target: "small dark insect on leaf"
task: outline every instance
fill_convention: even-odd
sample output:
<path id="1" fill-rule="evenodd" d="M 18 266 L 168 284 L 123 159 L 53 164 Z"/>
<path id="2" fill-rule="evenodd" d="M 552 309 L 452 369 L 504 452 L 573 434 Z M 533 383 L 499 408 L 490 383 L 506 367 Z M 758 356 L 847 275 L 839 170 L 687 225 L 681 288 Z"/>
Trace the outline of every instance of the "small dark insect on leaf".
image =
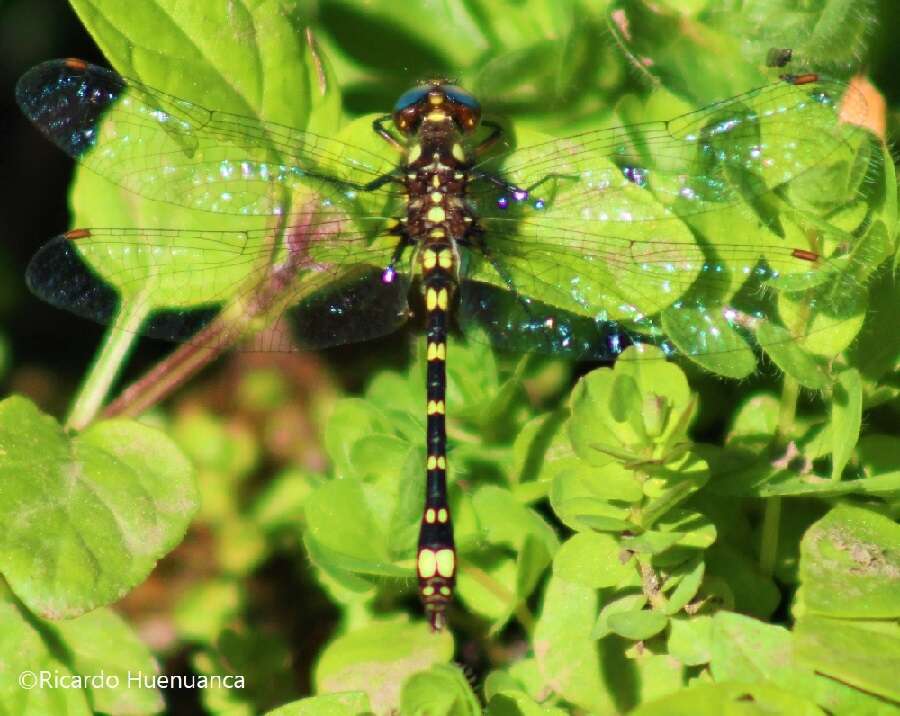
<path id="1" fill-rule="evenodd" d="M 792 60 L 793 50 L 790 48 L 772 48 L 767 52 L 766 65 L 768 67 L 778 68 L 786 66 Z"/>

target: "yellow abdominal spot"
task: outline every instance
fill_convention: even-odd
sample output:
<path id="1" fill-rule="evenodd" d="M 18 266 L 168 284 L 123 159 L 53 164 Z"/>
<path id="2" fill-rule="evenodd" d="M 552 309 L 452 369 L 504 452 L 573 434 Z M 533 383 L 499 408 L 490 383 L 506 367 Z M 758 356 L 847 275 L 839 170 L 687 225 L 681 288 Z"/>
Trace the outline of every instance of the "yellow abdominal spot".
<path id="1" fill-rule="evenodd" d="M 455 569 L 455 554 L 453 549 L 442 549 L 434 553 L 435 557 L 435 563 L 438 574 L 449 579 L 454 575 Z"/>
<path id="2" fill-rule="evenodd" d="M 440 266 L 445 269 L 450 269 L 453 265 L 453 255 L 451 251 L 446 248 L 438 253 L 437 260 Z"/>
<path id="3" fill-rule="evenodd" d="M 448 305 L 448 292 L 446 288 L 441 288 L 437 294 L 437 306 L 442 310 L 446 310 Z"/>
<path id="4" fill-rule="evenodd" d="M 437 459 L 435 455 L 430 455 L 427 460 L 427 469 L 432 470 L 436 469 L 437 463 Z"/>
<path id="5" fill-rule="evenodd" d="M 446 586 L 441 586 L 440 591 L 441 595 L 449 597 L 451 594 L 451 590 L 450 588 Z"/>
<path id="6" fill-rule="evenodd" d="M 435 523 L 435 511 L 433 508 L 429 508 L 426 510 L 425 519 L 426 523 L 431 524 Z"/>
<path id="7" fill-rule="evenodd" d="M 436 415 L 438 414 L 443 415 L 445 412 L 445 406 L 443 400 L 429 400 L 427 404 L 427 415 Z"/>
<path id="8" fill-rule="evenodd" d="M 428 288 L 426 291 L 426 306 L 427 310 L 431 311 L 435 310 L 438 301 L 437 296 L 437 292 L 432 288 Z"/>
<path id="9" fill-rule="evenodd" d="M 428 597 L 426 596 L 431 596 L 434 594 L 435 590 L 433 586 L 429 585 L 422 589 L 422 595 Z"/>
<path id="10" fill-rule="evenodd" d="M 446 214 L 443 208 L 439 206 L 433 206 L 428 212 L 426 216 L 427 220 L 432 222 L 437 223 L 443 222 L 446 218 Z"/>
<path id="11" fill-rule="evenodd" d="M 407 159 L 408 163 L 414 163 L 419 159 L 421 155 L 422 149 L 421 145 L 417 143 L 410 147 Z"/>
<path id="12" fill-rule="evenodd" d="M 433 550 L 427 549 L 422 549 L 419 553 L 417 562 L 418 572 L 418 576 L 425 579 L 433 577 L 436 573 L 437 569 L 437 555 Z"/>
<path id="13" fill-rule="evenodd" d="M 438 456 L 438 458 L 437 462 L 438 466 L 441 470 L 445 470 L 446 468 L 446 460 L 444 456 Z"/>
<path id="14" fill-rule="evenodd" d="M 437 518 L 438 522 L 442 524 L 447 522 L 448 516 L 447 510 L 444 508 L 438 509 Z"/>
<path id="15" fill-rule="evenodd" d="M 436 252 L 430 249 L 426 249 L 423 253 L 423 267 L 427 270 L 433 269 L 437 262 L 437 257 Z"/>

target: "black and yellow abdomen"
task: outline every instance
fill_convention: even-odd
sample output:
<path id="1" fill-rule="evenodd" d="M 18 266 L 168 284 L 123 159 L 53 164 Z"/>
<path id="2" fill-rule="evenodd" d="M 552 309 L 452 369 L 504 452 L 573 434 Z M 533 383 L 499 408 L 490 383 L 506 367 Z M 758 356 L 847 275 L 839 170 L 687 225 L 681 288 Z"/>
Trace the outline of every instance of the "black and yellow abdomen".
<path id="1" fill-rule="evenodd" d="M 457 563 L 447 491 L 446 398 L 446 369 L 448 325 L 458 274 L 458 243 L 467 237 L 473 220 L 465 200 L 465 189 L 469 164 L 462 142 L 461 126 L 448 109 L 450 102 L 439 85 L 427 93 L 415 132 L 410 135 L 404 181 L 408 200 L 406 215 L 402 221 L 407 241 L 416 247 L 420 264 L 426 314 L 426 335 L 427 379 L 426 494 L 418 545 L 417 568 L 420 596 L 433 629 L 441 629 L 445 621 L 444 612 L 454 589 Z"/>

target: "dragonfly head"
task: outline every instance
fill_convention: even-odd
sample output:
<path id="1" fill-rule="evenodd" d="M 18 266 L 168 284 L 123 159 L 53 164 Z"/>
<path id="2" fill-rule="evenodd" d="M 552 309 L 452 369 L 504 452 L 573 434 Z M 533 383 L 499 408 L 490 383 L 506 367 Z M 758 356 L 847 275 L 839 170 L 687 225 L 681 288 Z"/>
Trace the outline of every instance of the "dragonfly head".
<path id="1" fill-rule="evenodd" d="M 431 80 L 404 93 L 395 104 L 393 112 L 393 121 L 399 131 L 407 135 L 414 135 L 424 122 L 441 122 L 452 121 L 460 133 L 471 133 L 478 127 L 481 117 L 481 107 L 477 100 L 465 90 L 445 80 Z"/>

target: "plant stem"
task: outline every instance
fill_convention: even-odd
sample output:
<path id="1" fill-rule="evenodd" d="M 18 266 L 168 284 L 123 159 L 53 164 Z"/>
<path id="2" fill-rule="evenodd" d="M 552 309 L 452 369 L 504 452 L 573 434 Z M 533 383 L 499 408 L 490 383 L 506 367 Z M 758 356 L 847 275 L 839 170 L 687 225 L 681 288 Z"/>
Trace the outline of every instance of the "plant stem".
<path id="1" fill-rule="evenodd" d="M 109 391 L 137 337 L 139 329 L 147 315 L 146 302 L 139 297 L 135 300 L 123 303 L 115 323 L 111 324 L 104 337 L 101 348 L 80 388 L 66 420 L 65 428 L 80 431 L 93 421 L 107 396 Z"/>
<path id="2" fill-rule="evenodd" d="M 777 556 L 782 501 L 781 497 L 771 497 L 766 501 L 762 529 L 759 561 L 761 573 L 769 577 L 773 575 Z M 781 444 L 785 443 L 793 431 L 800 386 L 796 380 L 785 374 L 783 382 L 776 439 Z"/>
<path id="3" fill-rule="evenodd" d="M 524 602 L 517 600 L 516 596 L 495 580 L 484 570 L 467 564 L 466 573 L 486 589 L 503 601 L 514 605 L 513 610 L 518 620 L 529 635 L 533 634 L 534 626 L 534 619 Z"/>

